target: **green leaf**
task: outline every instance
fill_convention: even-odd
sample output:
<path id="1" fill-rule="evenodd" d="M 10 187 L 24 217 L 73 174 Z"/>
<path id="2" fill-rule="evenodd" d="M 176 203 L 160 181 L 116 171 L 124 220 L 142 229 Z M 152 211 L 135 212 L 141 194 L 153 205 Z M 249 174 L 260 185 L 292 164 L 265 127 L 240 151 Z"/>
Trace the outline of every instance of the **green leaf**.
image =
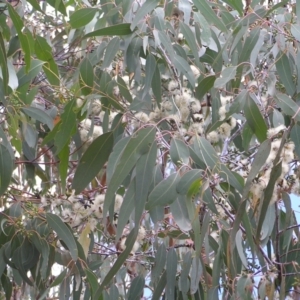
<path id="1" fill-rule="evenodd" d="M 113 138 L 113 132 L 108 132 L 95 139 L 82 156 L 80 160 L 73 179 L 72 186 L 75 190 L 76 194 L 80 193 L 92 180 L 99 172 L 107 161 L 109 156 L 111 153 L 113 146 L 114 139 Z"/>
<path id="2" fill-rule="evenodd" d="M 156 287 L 156 288 L 153 293 L 152 300 L 160 300 L 164 290 L 167 283 L 167 275 L 166 271 L 164 271 Z"/>
<path id="3" fill-rule="evenodd" d="M 181 291 L 185 296 L 188 292 L 190 287 L 189 276 L 190 270 L 192 263 L 192 253 L 191 251 L 187 251 L 183 256 L 182 267 L 180 278 L 179 280 L 180 284 Z"/>
<path id="4" fill-rule="evenodd" d="M 22 49 L 24 53 L 24 58 L 26 65 L 26 69 L 27 73 L 30 69 L 31 65 L 31 57 L 30 44 L 27 35 L 22 31 L 24 26 L 23 22 L 21 18 L 13 7 L 9 4 L 7 5 L 9 13 L 9 14 L 11 18 L 19 37 L 20 42 Z"/>
<path id="5" fill-rule="evenodd" d="M 88 269 L 86 269 L 84 270 L 87 277 L 87 280 L 91 289 L 92 294 L 96 292 L 99 287 L 98 279 L 96 275 L 90 270 Z"/>
<path id="6" fill-rule="evenodd" d="M 173 162 L 174 163 L 177 165 L 186 164 L 188 164 L 190 155 L 188 146 L 183 141 L 179 139 L 173 138 L 170 145 L 170 155 Z"/>
<path id="7" fill-rule="evenodd" d="M 243 14 L 243 3 L 242 1 L 228 0 L 223 0 L 223 2 L 227 3 L 229 5 L 233 8 L 238 11 L 239 15 L 242 16 Z"/>
<path id="8" fill-rule="evenodd" d="M 130 34 L 133 32 L 130 28 L 131 24 L 129 23 L 122 23 L 124 24 L 119 24 L 111 26 L 94 31 L 87 34 L 82 38 L 84 38 L 100 36 L 121 36 Z"/>
<path id="9" fill-rule="evenodd" d="M 130 104 L 133 101 L 132 96 L 128 89 L 126 84 L 122 78 L 123 77 L 118 76 L 117 79 L 117 83 L 120 90 L 120 95 L 122 95 Z"/>
<path id="10" fill-rule="evenodd" d="M 286 54 L 282 52 L 279 52 L 276 58 L 276 67 L 278 75 L 287 93 L 292 97 L 295 93 L 296 89 L 293 78 L 293 72 L 290 67 L 290 62 Z"/>
<path id="11" fill-rule="evenodd" d="M 259 142 L 263 142 L 267 137 L 267 126 L 261 113 L 257 105 L 252 98 L 251 95 L 248 94 L 245 104 L 244 109 L 245 116 L 250 127 L 253 132 L 256 136 Z"/>
<path id="12" fill-rule="evenodd" d="M 60 217 L 54 214 L 50 213 L 46 213 L 46 218 L 49 225 L 57 234 L 60 239 L 66 244 L 73 260 L 76 261 L 78 257 L 78 250 L 76 242 L 73 233 L 61 219 Z"/>
<path id="13" fill-rule="evenodd" d="M 73 109 L 74 105 L 74 100 L 72 100 L 65 106 L 64 111 L 61 116 L 61 121 L 59 125 L 58 124 L 58 129 L 55 135 L 54 142 L 55 140 L 55 146 L 57 147 L 56 152 L 57 155 L 64 147 L 69 141 L 71 136 L 75 133 L 76 121 L 76 116 Z"/>
<path id="14" fill-rule="evenodd" d="M 4 194 L 8 187 L 11 180 L 14 166 L 14 162 L 12 158 L 9 150 L 5 145 L 1 144 L 0 145 L 0 197 Z"/>
<path id="15" fill-rule="evenodd" d="M 177 264 L 178 264 L 176 251 L 175 250 L 174 248 L 170 248 L 167 255 L 166 269 L 167 277 L 167 282 L 165 296 L 166 294 L 166 299 L 175 299 L 176 276 L 177 270 Z"/>
<path id="16" fill-rule="evenodd" d="M 43 279 L 47 279 L 47 269 L 49 261 L 50 249 L 48 244 L 46 240 L 39 237 L 39 235 L 35 232 L 33 231 L 31 237 L 30 235 L 30 239 L 34 245 L 41 255 L 41 259 L 42 261 L 40 266 L 40 270 L 41 276 Z"/>
<path id="17" fill-rule="evenodd" d="M 157 64 L 152 78 L 152 82 L 151 85 L 153 93 L 155 97 L 156 102 L 159 108 L 162 100 L 162 88 L 160 72 Z"/>
<path id="18" fill-rule="evenodd" d="M 123 199 L 122 205 L 121 205 L 119 214 L 118 219 L 118 223 L 116 237 L 116 241 L 118 241 L 122 235 L 123 231 L 123 230 L 128 222 L 129 218 L 133 211 L 132 212 L 132 207 L 134 207 L 136 198 L 135 195 L 135 179 L 133 179 L 130 184 Z"/>
<path id="19" fill-rule="evenodd" d="M 236 73 L 236 71 L 237 67 L 235 66 L 230 66 L 232 67 L 228 67 L 222 70 L 220 77 L 216 79 L 214 83 L 214 87 L 218 89 L 222 88 L 226 87 L 225 86 L 230 80 L 235 79 Z"/>
<path id="20" fill-rule="evenodd" d="M 80 83 L 81 91 L 82 95 L 89 95 L 92 91 L 92 90 L 94 83 L 94 78 L 93 67 L 89 60 L 86 58 L 82 60 L 80 67 Z"/>
<path id="21" fill-rule="evenodd" d="M 176 188 L 177 192 L 181 195 L 186 195 L 189 193 L 190 189 L 193 184 L 198 183 L 197 186 L 197 188 L 195 192 L 196 193 L 198 192 L 201 185 L 201 183 L 203 175 L 203 171 L 198 169 L 194 169 L 187 172 L 181 177 L 178 183 Z"/>
<path id="22" fill-rule="evenodd" d="M 46 124 L 49 128 L 51 131 L 53 128 L 53 124 L 54 126 L 53 120 L 46 112 L 36 107 L 23 107 L 22 110 L 25 114 L 34 119 L 41 122 L 42 124 Z"/>
<path id="23" fill-rule="evenodd" d="M 43 10 L 41 9 L 39 4 L 37 0 L 27 0 L 29 4 L 30 3 L 34 9 L 42 13 L 43 14 L 45 14 Z"/>
<path id="24" fill-rule="evenodd" d="M 13 284 L 11 282 L 9 278 L 10 277 L 6 275 L 8 274 L 3 274 L 1 277 L 1 285 L 5 293 L 5 298 L 6 300 L 10 300 L 11 298 L 13 288 Z"/>
<path id="25" fill-rule="evenodd" d="M 44 61 L 49 61 L 47 60 L 53 59 L 52 53 L 52 49 L 45 38 L 38 36 L 36 36 L 35 44 L 34 45 L 37 58 Z"/>
<path id="26" fill-rule="evenodd" d="M 47 0 L 47 3 L 52 6 L 55 10 L 57 13 L 57 11 L 61 13 L 65 16 L 67 16 L 66 8 L 64 2 L 61 0 Z"/>
<path id="27" fill-rule="evenodd" d="M 278 92 L 274 98 L 274 99 L 279 107 L 281 108 L 283 113 L 289 116 L 293 116 L 297 122 L 300 122 L 300 106 L 293 100 L 288 96 L 285 94 L 279 93 Z"/>
<path id="28" fill-rule="evenodd" d="M 0 31 L 0 65 L 2 74 L 3 82 L 3 86 L 5 90 L 4 92 L 5 94 L 6 95 L 8 91 L 7 87 L 8 87 L 9 78 L 7 62 L 6 51 L 5 47 L 2 33 Z"/>
<path id="29" fill-rule="evenodd" d="M 176 200 L 177 196 L 176 186 L 178 183 L 180 179 L 180 177 L 178 173 L 173 173 L 166 179 L 162 181 L 153 189 L 148 198 L 148 201 L 146 205 L 146 209 L 149 210 L 155 207 L 156 206 L 165 206 L 170 204 Z"/>
<path id="30" fill-rule="evenodd" d="M 195 59 L 196 65 L 199 60 L 198 47 L 196 42 L 194 33 L 192 31 L 189 26 L 182 22 L 180 22 L 180 29 L 186 40 L 192 52 Z"/>
<path id="31" fill-rule="evenodd" d="M 114 37 L 108 44 L 106 48 L 106 49 L 103 61 L 101 68 L 104 69 L 109 67 L 112 61 L 115 57 L 117 53 L 119 50 L 120 43 L 120 39 L 118 37 Z"/>
<path id="32" fill-rule="evenodd" d="M 277 180 L 280 176 L 282 171 L 282 164 L 280 161 L 278 164 L 273 167 L 270 176 L 270 180 L 264 192 L 264 196 L 262 200 L 262 204 L 259 213 L 257 228 L 256 235 L 256 240 L 259 241 L 261 236 L 261 232 L 263 223 L 265 219 L 269 205 L 273 195 L 275 186 Z"/>
<path id="33" fill-rule="evenodd" d="M 241 222 L 245 213 L 247 200 L 248 200 L 248 194 L 250 190 L 253 181 L 260 170 L 265 163 L 269 155 L 271 148 L 271 141 L 267 139 L 259 147 L 252 163 L 252 166 L 248 175 L 245 186 L 242 193 L 242 197 L 233 226 L 230 236 L 231 241 L 231 245 L 235 245 L 235 236 L 239 228 Z M 233 249 L 231 254 L 233 255 Z"/>
<path id="34" fill-rule="evenodd" d="M 144 211 L 146 201 L 148 197 L 149 190 L 153 176 L 154 167 L 156 162 L 157 148 L 156 140 L 154 141 L 151 146 L 148 152 L 142 155 L 138 160 L 136 164 L 136 185 L 135 208 L 135 218 L 134 220 L 136 224 L 138 224 Z"/>
<path id="35" fill-rule="evenodd" d="M 211 171 L 220 173 L 220 175 L 224 180 L 228 181 L 230 185 L 231 185 L 239 191 L 241 192 L 243 189 L 243 185 L 237 180 L 237 176 L 231 171 L 223 164 L 219 161 L 219 156 L 215 150 L 212 146 L 205 138 L 201 137 L 197 137 L 195 140 L 194 145 L 195 152 L 196 152 L 201 161 L 205 163 L 206 167 L 209 167 Z"/>
<path id="36" fill-rule="evenodd" d="M 174 202 L 170 204 L 170 207 L 172 215 L 176 223 L 182 231 L 187 232 L 192 229 L 191 222 L 190 222 L 188 213 L 185 201 L 180 201 L 182 200 L 177 198 Z"/>
<path id="37" fill-rule="evenodd" d="M 290 136 L 292 141 L 294 142 L 295 146 L 295 151 L 299 159 L 300 157 L 300 126 L 297 124 L 295 124 L 292 129 L 291 132 Z"/>
<path id="38" fill-rule="evenodd" d="M 72 28 L 79 28 L 84 26 L 91 22 L 95 15 L 99 10 L 95 8 L 83 8 L 81 9 L 76 11 L 70 16 L 70 20 L 69 22 Z"/>
<path id="39" fill-rule="evenodd" d="M 146 66 L 145 73 L 146 74 L 145 79 L 145 84 L 142 98 L 144 98 L 149 91 L 156 68 L 156 61 L 153 55 L 149 52 L 147 56 L 146 62 Z"/>
<path id="40" fill-rule="evenodd" d="M 291 32 L 293 36 L 294 36 L 296 40 L 300 41 L 300 25 L 298 24 L 292 24 L 291 27 Z"/>
<path id="41" fill-rule="evenodd" d="M 158 0 L 146 0 L 143 5 L 138 9 L 136 14 L 131 24 L 130 29 L 133 31 L 138 24 L 141 21 L 142 19 L 142 25 L 144 22 L 143 17 L 144 19 L 145 15 L 152 11 L 157 5 L 158 4 Z"/>
<path id="42" fill-rule="evenodd" d="M 197 0 L 193 0 L 194 5 L 196 6 L 201 13 L 206 19 L 208 23 L 217 27 L 223 32 L 227 32 L 227 29 L 225 25 L 222 21 L 215 13 L 214 11 L 210 6 L 207 1 Z"/>
<path id="43" fill-rule="evenodd" d="M 176 54 L 175 55 L 173 58 L 173 62 L 175 66 L 179 71 L 181 74 L 185 75 L 189 82 L 192 86 L 193 88 L 195 85 L 195 78 L 190 66 L 186 60 L 180 56 Z"/>
<path id="44" fill-rule="evenodd" d="M 156 282 L 161 274 L 164 268 L 166 263 L 167 251 L 166 246 L 163 244 L 159 244 L 161 245 L 158 245 L 154 260 L 154 264 L 153 268 L 151 272 L 151 280 L 154 282 Z"/>
<path id="45" fill-rule="evenodd" d="M 70 150 L 68 144 L 66 144 L 63 148 L 58 155 L 60 161 L 59 164 L 59 171 L 62 189 L 62 194 L 65 194 L 66 182 L 68 171 Z"/>
<path id="46" fill-rule="evenodd" d="M 195 93 L 195 97 L 200 100 L 202 100 L 202 99 L 207 92 L 212 88 L 213 88 L 215 80 L 216 80 L 216 76 L 212 75 L 214 76 L 209 76 L 204 78 L 200 80 L 197 87 L 196 88 Z"/>
<path id="47" fill-rule="evenodd" d="M 44 63 L 43 67 L 43 71 L 44 71 L 51 85 L 59 87 L 60 85 L 60 81 L 58 67 L 54 59 L 50 59 L 49 61 Z"/>
<path id="48" fill-rule="evenodd" d="M 244 251 L 243 242 L 243 236 L 241 230 L 239 230 L 236 235 L 236 240 L 235 238 L 237 250 L 240 258 L 243 264 L 244 268 L 247 268 L 248 264 Z"/>
<path id="49" fill-rule="evenodd" d="M 136 240 L 136 239 L 138 232 L 138 227 L 137 227 L 131 231 L 128 236 L 125 243 L 126 247 L 125 249 L 119 256 L 112 267 L 109 271 L 104 279 L 101 284 L 101 285 L 96 292 L 92 298 L 93 299 L 99 299 L 100 296 L 105 286 L 110 283 L 111 280 L 114 276 L 120 269 L 125 261 L 128 257 Z"/>
<path id="50" fill-rule="evenodd" d="M 155 134 L 156 132 L 155 128 L 146 128 L 138 131 L 137 133 L 132 135 L 129 141 L 121 155 L 108 185 L 105 201 L 103 209 L 103 215 L 106 215 L 108 209 L 113 201 L 115 193 L 119 186 L 123 181 L 132 169 L 136 163 L 140 156 L 148 152 L 155 138 Z"/>
<path id="51" fill-rule="evenodd" d="M 44 63 L 43 61 L 37 60 L 32 60 L 31 63 L 31 67 L 28 73 L 26 73 L 26 71 L 25 67 L 23 67 L 18 71 L 17 75 L 19 83 L 19 88 L 26 84 L 27 83 L 31 82 L 31 80 L 35 78 L 41 70 Z"/>
<path id="52" fill-rule="evenodd" d="M 130 300 L 140 300 L 144 290 L 145 282 L 145 278 L 140 275 L 136 277 L 135 277 L 131 283 L 130 287 L 128 291 L 127 299 Z"/>

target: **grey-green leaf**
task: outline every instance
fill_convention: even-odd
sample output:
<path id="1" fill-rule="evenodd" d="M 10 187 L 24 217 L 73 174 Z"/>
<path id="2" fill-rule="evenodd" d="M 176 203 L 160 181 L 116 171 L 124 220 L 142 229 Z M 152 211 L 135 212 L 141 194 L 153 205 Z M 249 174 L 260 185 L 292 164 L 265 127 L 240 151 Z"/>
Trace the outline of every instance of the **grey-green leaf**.
<path id="1" fill-rule="evenodd" d="M 114 139 L 113 136 L 113 132 L 108 132 L 95 139 L 82 156 L 80 160 L 73 179 L 72 186 L 75 190 L 76 194 L 80 192 L 92 181 L 92 179 L 96 176 L 107 161 L 109 156 L 111 153 L 113 147 L 113 143 Z"/>
<path id="2" fill-rule="evenodd" d="M 177 196 L 176 186 L 180 179 L 180 177 L 178 173 L 174 173 L 169 176 L 169 177 L 158 184 L 152 191 L 149 196 L 148 201 L 146 205 L 146 209 L 149 210 L 154 207 L 157 206 L 163 206 L 168 205 L 175 201 Z"/>
<path id="3" fill-rule="evenodd" d="M 46 215 L 47 221 L 50 227 L 56 232 L 58 236 L 66 245 L 67 246 L 73 260 L 76 261 L 78 257 L 78 250 L 76 242 L 73 233 L 61 219 L 60 217 L 56 215 L 51 213 L 47 213 Z"/>
<path id="4" fill-rule="evenodd" d="M 95 15 L 99 10 L 95 8 L 83 8 L 75 12 L 70 16 L 70 20 L 69 23 L 70 23 L 72 28 L 79 28 L 86 25 L 90 22 L 91 22 Z"/>
<path id="5" fill-rule="evenodd" d="M 12 176 L 14 163 L 7 147 L 2 144 L 0 144 L 0 197 L 4 194 L 8 187 Z"/>

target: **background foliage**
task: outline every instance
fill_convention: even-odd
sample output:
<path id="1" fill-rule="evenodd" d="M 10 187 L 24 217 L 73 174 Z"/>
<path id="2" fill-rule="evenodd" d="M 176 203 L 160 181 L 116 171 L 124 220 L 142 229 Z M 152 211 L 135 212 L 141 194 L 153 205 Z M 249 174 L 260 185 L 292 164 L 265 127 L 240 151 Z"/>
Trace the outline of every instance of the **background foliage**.
<path id="1" fill-rule="evenodd" d="M 213 1 L 201 0 L 159 1 L 111 0 L 80 1 L 28 0 L 0 3 L 0 97 L 1 101 L 0 148 L 0 257 L 1 297 L 8 299 L 113 299 L 263 299 L 300 299 L 299 254 L 299 228 L 289 194 L 299 194 L 300 120 L 299 94 L 300 90 L 300 1 Z"/>

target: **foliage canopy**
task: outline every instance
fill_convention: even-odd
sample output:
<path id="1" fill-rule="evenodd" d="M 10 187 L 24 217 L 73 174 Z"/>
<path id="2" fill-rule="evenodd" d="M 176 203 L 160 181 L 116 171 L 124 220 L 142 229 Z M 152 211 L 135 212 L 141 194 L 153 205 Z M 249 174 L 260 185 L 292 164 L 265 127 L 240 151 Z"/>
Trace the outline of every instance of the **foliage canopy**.
<path id="1" fill-rule="evenodd" d="M 92 1 L 29 0 L 0 3 L 0 99 L 1 103 L 0 146 L 0 259 L 1 297 L 8 299 L 46 299 L 53 296 L 62 299 L 217 299 L 274 299 L 297 298 L 300 291 L 300 239 L 299 227 L 290 194 L 300 195 L 299 165 L 300 151 L 300 2 L 290 1 L 180 0 L 176 1 L 98 0 Z"/>

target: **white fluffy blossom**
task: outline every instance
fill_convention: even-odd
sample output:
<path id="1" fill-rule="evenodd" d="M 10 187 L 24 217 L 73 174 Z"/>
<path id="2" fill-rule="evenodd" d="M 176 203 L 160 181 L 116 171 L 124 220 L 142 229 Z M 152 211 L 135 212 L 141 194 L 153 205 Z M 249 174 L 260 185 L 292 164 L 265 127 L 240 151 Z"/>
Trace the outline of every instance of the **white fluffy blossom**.
<path id="1" fill-rule="evenodd" d="M 135 130 L 140 127 L 140 126 L 145 124 L 149 122 L 149 117 L 146 113 L 142 112 L 140 112 L 135 114 L 135 118 L 132 120 L 132 124 L 134 128 L 134 130 Z"/>
<path id="2" fill-rule="evenodd" d="M 285 130 L 286 128 L 286 126 L 284 125 L 281 125 L 277 126 L 278 127 L 268 129 L 267 133 L 267 137 L 270 138 L 276 135 L 280 132 Z"/>
<path id="3" fill-rule="evenodd" d="M 218 127 L 218 132 L 221 138 L 225 139 L 226 138 L 230 136 L 231 131 L 231 127 L 228 123 L 224 122 L 226 123 L 221 124 L 219 128 Z"/>
<path id="4" fill-rule="evenodd" d="M 211 132 L 207 134 L 207 140 L 211 143 L 213 144 L 218 143 L 219 139 L 219 134 L 215 131 L 211 131 Z"/>
<path id="5" fill-rule="evenodd" d="M 225 118 L 226 113 L 227 111 L 225 106 L 221 106 L 219 109 L 219 112 L 220 120 L 224 120 Z"/>

